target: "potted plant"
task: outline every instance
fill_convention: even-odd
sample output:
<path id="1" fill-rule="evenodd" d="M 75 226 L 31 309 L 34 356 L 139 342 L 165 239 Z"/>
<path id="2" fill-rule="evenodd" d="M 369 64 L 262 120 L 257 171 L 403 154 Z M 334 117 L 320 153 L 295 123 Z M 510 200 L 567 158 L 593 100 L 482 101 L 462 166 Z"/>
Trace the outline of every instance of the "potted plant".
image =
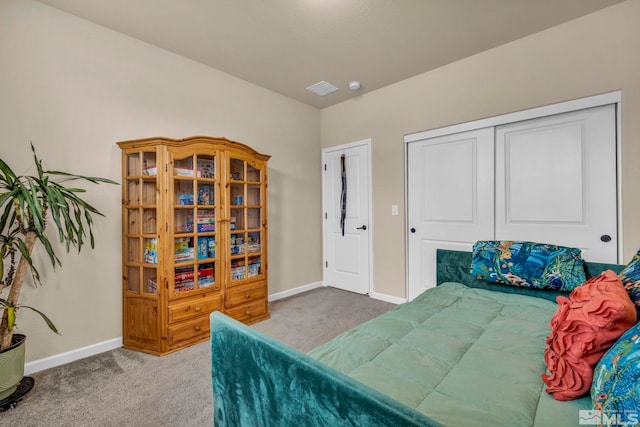
<path id="1" fill-rule="evenodd" d="M 67 252 L 73 246 L 80 252 L 88 233 L 90 246 L 94 248 L 93 223 L 92 215 L 103 215 L 80 197 L 84 189 L 65 186 L 69 182 L 81 180 L 96 183 L 117 183 L 108 179 L 76 175 L 64 172 L 45 170 L 31 143 L 36 172 L 34 176 L 17 176 L 4 160 L 0 159 L 0 254 L 2 258 L 0 265 L 0 307 L 2 314 L 0 325 L 0 363 L 3 367 L 0 374 L 0 402 L 15 392 L 17 383 L 22 379 L 24 368 L 24 335 L 14 334 L 17 312 L 23 309 L 29 309 L 39 314 L 53 332 L 59 333 L 53 323 L 45 314 L 33 307 L 21 305 L 19 301 L 25 277 L 30 272 L 36 284 L 40 284 L 40 275 L 30 256 L 38 242 L 44 247 L 54 268 L 62 263 L 56 254 L 56 249 L 45 233 L 46 226 L 52 222 L 56 229 L 61 243 L 65 244 Z M 18 371 L 12 372 L 11 365 Z"/>

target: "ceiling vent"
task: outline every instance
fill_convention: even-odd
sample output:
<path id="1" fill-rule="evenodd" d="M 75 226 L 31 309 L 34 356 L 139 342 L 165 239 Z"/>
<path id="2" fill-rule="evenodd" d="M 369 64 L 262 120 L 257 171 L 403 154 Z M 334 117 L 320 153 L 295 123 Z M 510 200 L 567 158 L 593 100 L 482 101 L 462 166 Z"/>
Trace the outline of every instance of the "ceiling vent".
<path id="1" fill-rule="evenodd" d="M 321 81 L 306 88 L 308 90 L 318 95 L 323 96 L 329 94 L 338 90 L 338 88 L 329 83 L 325 81 Z"/>

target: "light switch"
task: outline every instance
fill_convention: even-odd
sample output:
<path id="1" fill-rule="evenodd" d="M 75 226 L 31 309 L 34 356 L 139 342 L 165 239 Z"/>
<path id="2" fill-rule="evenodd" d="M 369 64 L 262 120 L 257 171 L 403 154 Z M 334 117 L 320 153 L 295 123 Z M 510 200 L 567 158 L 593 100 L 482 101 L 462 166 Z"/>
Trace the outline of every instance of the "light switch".
<path id="1" fill-rule="evenodd" d="M 393 216 L 397 216 L 399 213 L 398 209 L 398 205 L 394 204 L 391 207 L 391 213 Z"/>

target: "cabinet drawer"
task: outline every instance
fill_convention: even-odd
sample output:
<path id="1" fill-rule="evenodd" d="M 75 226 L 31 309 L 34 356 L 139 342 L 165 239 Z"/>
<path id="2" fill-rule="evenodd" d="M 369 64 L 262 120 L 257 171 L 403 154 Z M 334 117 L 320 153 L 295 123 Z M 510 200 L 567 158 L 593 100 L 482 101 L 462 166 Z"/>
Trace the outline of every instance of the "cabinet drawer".
<path id="1" fill-rule="evenodd" d="M 173 302 L 170 303 L 168 310 L 168 322 L 173 323 L 193 318 L 204 314 L 208 314 L 213 311 L 220 310 L 221 301 L 219 293 L 208 293 L 206 294 L 200 295 Z"/>
<path id="2" fill-rule="evenodd" d="M 267 312 L 267 300 L 262 300 L 231 308 L 226 310 L 225 314 L 241 322 L 247 323 L 251 323 L 254 321 L 268 317 Z"/>
<path id="3" fill-rule="evenodd" d="M 263 281 L 240 286 L 228 289 L 225 298 L 225 307 L 230 308 L 253 301 L 266 298 L 266 287 Z"/>
<path id="4" fill-rule="evenodd" d="M 209 316 L 200 316 L 200 317 L 173 325 L 170 325 L 168 329 L 168 342 L 169 346 L 173 345 L 180 342 L 204 335 L 208 334 L 210 329 Z"/>

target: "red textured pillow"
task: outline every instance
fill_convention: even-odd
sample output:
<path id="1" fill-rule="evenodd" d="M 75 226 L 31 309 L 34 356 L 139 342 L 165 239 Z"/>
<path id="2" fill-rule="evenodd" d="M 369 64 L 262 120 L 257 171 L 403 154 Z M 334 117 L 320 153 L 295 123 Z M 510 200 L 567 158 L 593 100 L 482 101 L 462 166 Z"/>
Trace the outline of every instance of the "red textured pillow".
<path id="1" fill-rule="evenodd" d="M 627 329 L 634 325 L 636 318 L 635 306 L 629 297 L 621 281 L 613 271 L 608 270 L 597 276 L 592 278 L 574 290 L 569 297 L 557 297 L 558 307 L 550 322 L 551 333 L 546 340 L 546 348 L 544 354 L 545 361 L 549 374 L 543 374 L 542 378 L 548 387 L 545 392 L 552 393 L 555 400 L 571 400 L 580 397 L 588 392 L 591 386 L 594 367 L 603 355 Z"/>

